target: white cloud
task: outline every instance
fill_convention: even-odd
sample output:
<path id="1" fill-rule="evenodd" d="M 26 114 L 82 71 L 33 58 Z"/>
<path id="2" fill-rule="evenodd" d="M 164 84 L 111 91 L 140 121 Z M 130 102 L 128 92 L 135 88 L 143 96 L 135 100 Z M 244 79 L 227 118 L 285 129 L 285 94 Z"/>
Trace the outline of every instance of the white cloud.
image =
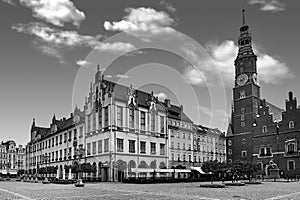
<path id="1" fill-rule="evenodd" d="M 90 65 L 91 63 L 85 60 L 80 60 L 76 61 L 76 64 L 82 67 L 86 67 Z"/>
<path id="2" fill-rule="evenodd" d="M 269 11 L 275 13 L 280 11 L 284 11 L 285 9 L 285 4 L 282 3 L 278 0 L 249 0 L 249 4 L 251 5 L 260 4 L 260 10 L 263 11 Z"/>
<path id="3" fill-rule="evenodd" d="M 19 0 L 22 5 L 31 9 L 34 17 L 44 20 L 47 22 L 51 23 L 54 25 L 62 27 L 66 23 L 72 23 L 74 26 L 79 27 L 80 23 L 84 20 L 85 20 L 85 16 L 84 12 L 81 11 L 76 8 L 72 1 L 68 0 Z"/>
<path id="4" fill-rule="evenodd" d="M 3 2 L 14 6 L 16 4 L 11 0 L 2 0 Z"/>
<path id="5" fill-rule="evenodd" d="M 125 52 L 130 51 L 136 49 L 132 44 L 120 42 L 110 43 L 101 42 L 98 40 L 103 37 L 100 35 L 92 36 L 79 34 L 77 31 L 63 31 L 55 28 L 51 28 L 42 23 L 30 23 L 28 24 L 21 24 L 13 25 L 12 28 L 18 32 L 21 32 L 26 34 L 35 36 L 36 38 L 34 42 L 36 46 L 42 46 L 38 49 L 43 49 L 48 48 L 47 50 L 43 50 L 44 53 L 47 53 L 52 56 L 56 57 L 60 49 L 65 48 L 82 47 L 95 48 L 100 51 L 105 51 L 114 53 L 121 52 Z"/>
<path id="6" fill-rule="evenodd" d="M 123 74 L 119 74 L 113 75 L 110 74 L 105 76 L 107 78 L 113 78 L 124 79 L 131 78 L 127 75 Z"/>
<path id="7" fill-rule="evenodd" d="M 187 82 L 193 85 L 203 85 L 206 81 L 206 76 L 204 72 L 202 71 L 200 71 L 193 67 L 187 67 L 189 68 L 185 69 L 184 74 L 185 79 L 186 77 Z"/>
<path id="8" fill-rule="evenodd" d="M 232 40 L 227 40 L 220 43 L 210 43 L 206 45 L 206 49 L 210 57 L 208 58 L 202 59 L 195 53 L 193 49 L 189 48 L 182 48 L 182 49 L 190 59 L 194 60 L 197 64 L 197 68 L 204 74 L 206 79 L 202 80 L 200 75 L 195 75 L 196 69 L 191 67 L 186 69 L 185 73 L 190 77 L 191 84 L 201 84 L 205 80 L 211 83 L 215 80 L 214 76 L 218 75 L 218 72 L 222 76 L 223 80 L 227 86 L 233 86 L 235 69 L 234 65 L 234 61 L 236 58 L 238 52 L 238 48 Z M 288 78 L 292 76 L 286 63 L 275 57 L 262 52 L 254 45 L 254 51 L 257 56 L 257 67 L 259 78 L 262 82 L 269 84 L 279 84 L 283 79 Z"/>
<path id="9" fill-rule="evenodd" d="M 139 8 L 126 8 L 125 11 L 128 14 L 120 21 L 114 22 L 104 21 L 104 29 L 111 31 L 124 31 L 128 33 L 137 37 L 141 37 L 147 41 L 147 37 L 158 35 L 164 33 L 171 33 L 175 31 L 171 26 L 175 21 L 166 13 L 162 11 L 157 11 L 152 8 L 147 8 L 141 7 Z"/>
<path id="10" fill-rule="evenodd" d="M 118 74 L 117 73 L 116 78 L 120 78 L 124 79 L 125 78 L 129 78 L 129 76 L 128 75 Z"/>
<path id="11" fill-rule="evenodd" d="M 168 11 L 173 13 L 177 10 L 172 6 L 173 5 L 165 0 L 161 0 L 160 3 L 160 5 L 164 6 Z"/>
<path id="12" fill-rule="evenodd" d="M 154 94 L 155 97 L 158 97 L 159 101 L 165 101 L 163 100 L 167 99 L 167 95 L 165 93 L 161 92 L 157 94 Z"/>
<path id="13" fill-rule="evenodd" d="M 119 42 L 116 42 L 112 43 L 98 43 L 96 47 L 95 48 L 99 51 L 104 51 L 116 53 L 117 52 L 128 52 L 132 51 L 136 49 L 135 46 L 130 43 Z"/>

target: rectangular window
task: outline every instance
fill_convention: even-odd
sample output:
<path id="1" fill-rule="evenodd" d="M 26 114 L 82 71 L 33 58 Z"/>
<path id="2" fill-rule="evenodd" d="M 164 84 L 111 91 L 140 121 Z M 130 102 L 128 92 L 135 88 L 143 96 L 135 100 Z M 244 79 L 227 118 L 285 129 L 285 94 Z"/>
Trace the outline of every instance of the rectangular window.
<path id="1" fill-rule="evenodd" d="M 64 135 L 64 143 L 66 143 L 67 139 L 67 132 L 65 132 Z"/>
<path id="2" fill-rule="evenodd" d="M 186 156 L 187 155 L 183 154 L 183 161 L 186 161 Z"/>
<path id="3" fill-rule="evenodd" d="M 266 149 L 266 156 L 271 156 L 272 154 L 271 153 L 271 149 L 272 148 L 268 147 Z"/>
<path id="4" fill-rule="evenodd" d="M 67 155 L 67 149 L 65 147 L 64 152 L 64 156 L 66 159 Z"/>
<path id="5" fill-rule="evenodd" d="M 87 115 L 87 132 L 90 133 L 91 120 L 91 116 L 89 115 Z"/>
<path id="6" fill-rule="evenodd" d="M 98 140 L 98 153 L 102 153 L 102 140 Z"/>
<path id="7" fill-rule="evenodd" d="M 146 125 L 145 117 L 145 115 L 146 117 L 145 112 L 141 111 L 141 130 L 145 130 L 145 123 Z"/>
<path id="8" fill-rule="evenodd" d="M 96 154 L 96 141 L 94 142 L 92 142 L 92 154 Z"/>
<path id="9" fill-rule="evenodd" d="M 72 147 L 69 147 L 69 153 L 68 157 L 71 158 L 72 154 Z"/>
<path id="10" fill-rule="evenodd" d="M 151 127 L 151 131 L 154 132 L 155 132 L 155 113 L 151 113 L 150 115 L 151 121 L 150 119 L 151 123 L 150 121 L 151 125 L 150 124 Z"/>
<path id="11" fill-rule="evenodd" d="M 174 161 L 174 154 L 172 152 L 171 156 L 171 160 Z"/>
<path id="12" fill-rule="evenodd" d="M 134 128 L 134 113 L 135 111 L 133 107 L 130 107 L 129 110 L 129 126 L 130 128 Z"/>
<path id="13" fill-rule="evenodd" d="M 178 141 L 177 145 L 177 149 L 180 149 L 180 143 Z"/>
<path id="14" fill-rule="evenodd" d="M 165 144 L 162 144 L 161 142 L 160 147 L 160 155 L 165 155 Z"/>
<path id="15" fill-rule="evenodd" d="M 135 153 L 135 140 L 129 140 L 129 153 Z"/>
<path id="16" fill-rule="evenodd" d="M 59 137 L 60 141 L 60 144 L 62 144 L 62 133 Z"/>
<path id="17" fill-rule="evenodd" d="M 61 153 L 63 153 L 61 149 L 60 152 L 60 160 L 62 160 L 63 154 Z"/>
<path id="18" fill-rule="evenodd" d="M 87 143 L 87 155 L 91 155 L 91 143 Z"/>
<path id="19" fill-rule="evenodd" d="M 99 127 L 102 128 L 102 107 L 99 111 Z"/>
<path id="20" fill-rule="evenodd" d="M 109 120 L 108 117 L 109 119 L 108 114 L 108 107 L 105 107 L 104 110 L 104 126 L 107 127 L 109 122 Z"/>
<path id="21" fill-rule="evenodd" d="M 151 142 L 150 144 L 151 150 L 151 154 L 155 155 L 156 153 L 156 143 Z"/>
<path id="22" fill-rule="evenodd" d="M 164 123 L 165 125 L 164 118 L 163 116 L 160 116 L 160 128 L 161 128 L 160 132 L 163 133 L 165 132 Z"/>
<path id="23" fill-rule="evenodd" d="M 295 170 L 295 161 L 293 160 L 289 160 L 288 163 L 288 170 L 290 171 L 291 170 Z"/>
<path id="24" fill-rule="evenodd" d="M 172 140 L 171 145 L 171 149 L 174 149 L 174 142 Z"/>
<path id="25" fill-rule="evenodd" d="M 108 138 L 104 140 L 104 152 L 109 152 L 109 138 Z"/>
<path id="26" fill-rule="evenodd" d="M 182 138 L 185 139 L 185 133 L 182 133 Z"/>
<path id="27" fill-rule="evenodd" d="M 74 132 L 74 140 L 77 139 L 77 129 L 75 127 Z"/>
<path id="28" fill-rule="evenodd" d="M 123 140 L 124 139 L 121 139 L 117 138 L 117 152 L 123 152 L 124 151 Z"/>
<path id="29" fill-rule="evenodd" d="M 180 161 L 180 154 L 178 154 L 178 161 Z"/>
<path id="30" fill-rule="evenodd" d="M 145 154 L 146 152 L 146 142 L 142 141 L 140 143 L 140 153 Z"/>
<path id="31" fill-rule="evenodd" d="M 93 112 L 92 116 L 93 114 L 93 131 L 97 130 L 96 129 L 96 112 Z M 74 135 L 74 137 L 75 137 L 75 136 Z"/>
<path id="32" fill-rule="evenodd" d="M 117 126 L 122 127 L 123 125 L 122 121 L 123 123 L 123 114 L 122 110 L 123 108 L 119 106 L 117 106 Z"/>
<path id="33" fill-rule="evenodd" d="M 73 140 L 72 139 L 72 133 L 73 132 L 69 131 L 69 141 Z"/>
<path id="34" fill-rule="evenodd" d="M 58 136 L 56 136 L 56 147 L 58 144 Z"/>
<path id="35" fill-rule="evenodd" d="M 79 136 L 80 138 L 83 137 L 83 127 L 80 127 L 79 130 Z"/>

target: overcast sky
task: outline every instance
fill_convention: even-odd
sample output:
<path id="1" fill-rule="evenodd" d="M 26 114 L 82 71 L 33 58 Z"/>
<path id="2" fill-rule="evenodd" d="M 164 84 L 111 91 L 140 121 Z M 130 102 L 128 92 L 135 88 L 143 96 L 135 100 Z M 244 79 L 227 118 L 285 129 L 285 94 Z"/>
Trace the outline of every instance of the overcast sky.
<path id="1" fill-rule="evenodd" d="M 26 144 L 29 140 L 29 130 L 34 117 L 38 126 L 48 126 L 54 113 L 58 118 L 69 116 L 75 105 L 82 109 L 85 96 L 93 79 L 97 63 L 99 64 L 107 79 L 148 91 L 152 91 L 162 99 L 170 98 L 172 103 L 183 106 L 188 116 L 197 123 L 226 130 L 228 114 L 230 110 L 234 72 L 233 62 L 237 52 L 236 43 L 242 21 L 241 10 L 246 8 L 246 20 L 252 34 L 255 52 L 258 57 L 258 70 L 261 88 L 261 96 L 282 109 L 289 90 L 293 90 L 296 96 L 300 96 L 299 80 L 300 70 L 298 61 L 300 41 L 298 37 L 300 30 L 298 23 L 300 2 L 289 0 L 230 0 L 224 1 L 214 0 L 198 1 L 194 0 L 184 1 L 112 0 L 98 1 L 60 0 L 52 1 L 1 0 L 0 7 L 1 18 L 0 57 L 0 92 L 1 96 L 0 107 L 0 141 L 13 139 L 19 144 Z"/>

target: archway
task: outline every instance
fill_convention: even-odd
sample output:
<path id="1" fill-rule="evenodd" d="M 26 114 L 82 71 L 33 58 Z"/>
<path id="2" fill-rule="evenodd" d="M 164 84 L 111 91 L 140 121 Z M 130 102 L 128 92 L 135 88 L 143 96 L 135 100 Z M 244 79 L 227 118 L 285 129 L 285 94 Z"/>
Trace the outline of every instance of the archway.
<path id="1" fill-rule="evenodd" d="M 150 168 L 155 169 L 157 168 L 157 164 L 156 160 L 152 161 L 150 164 Z"/>
<path id="2" fill-rule="evenodd" d="M 160 162 L 159 167 L 161 169 L 166 169 L 166 165 L 165 162 Z"/>
<path id="3" fill-rule="evenodd" d="M 130 160 L 128 164 L 128 176 L 131 177 L 135 177 L 135 173 L 133 171 L 132 173 L 132 168 L 136 168 L 136 164 L 135 161 L 131 160 Z"/>
<path id="4" fill-rule="evenodd" d="M 124 180 L 125 176 L 125 172 L 127 168 L 127 164 L 126 162 L 122 160 L 118 160 L 116 163 L 115 168 L 116 166 L 117 172 L 117 179 L 120 183 L 121 182 Z"/>

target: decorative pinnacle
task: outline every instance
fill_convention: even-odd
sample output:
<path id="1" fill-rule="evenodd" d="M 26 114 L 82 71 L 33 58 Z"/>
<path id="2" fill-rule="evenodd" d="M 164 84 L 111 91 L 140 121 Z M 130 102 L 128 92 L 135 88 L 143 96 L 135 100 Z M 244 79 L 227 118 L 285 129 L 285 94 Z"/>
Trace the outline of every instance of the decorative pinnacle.
<path id="1" fill-rule="evenodd" d="M 242 22 L 243 25 L 246 24 L 245 19 L 245 9 L 243 9 L 242 12 L 243 20 L 243 24 Z"/>

